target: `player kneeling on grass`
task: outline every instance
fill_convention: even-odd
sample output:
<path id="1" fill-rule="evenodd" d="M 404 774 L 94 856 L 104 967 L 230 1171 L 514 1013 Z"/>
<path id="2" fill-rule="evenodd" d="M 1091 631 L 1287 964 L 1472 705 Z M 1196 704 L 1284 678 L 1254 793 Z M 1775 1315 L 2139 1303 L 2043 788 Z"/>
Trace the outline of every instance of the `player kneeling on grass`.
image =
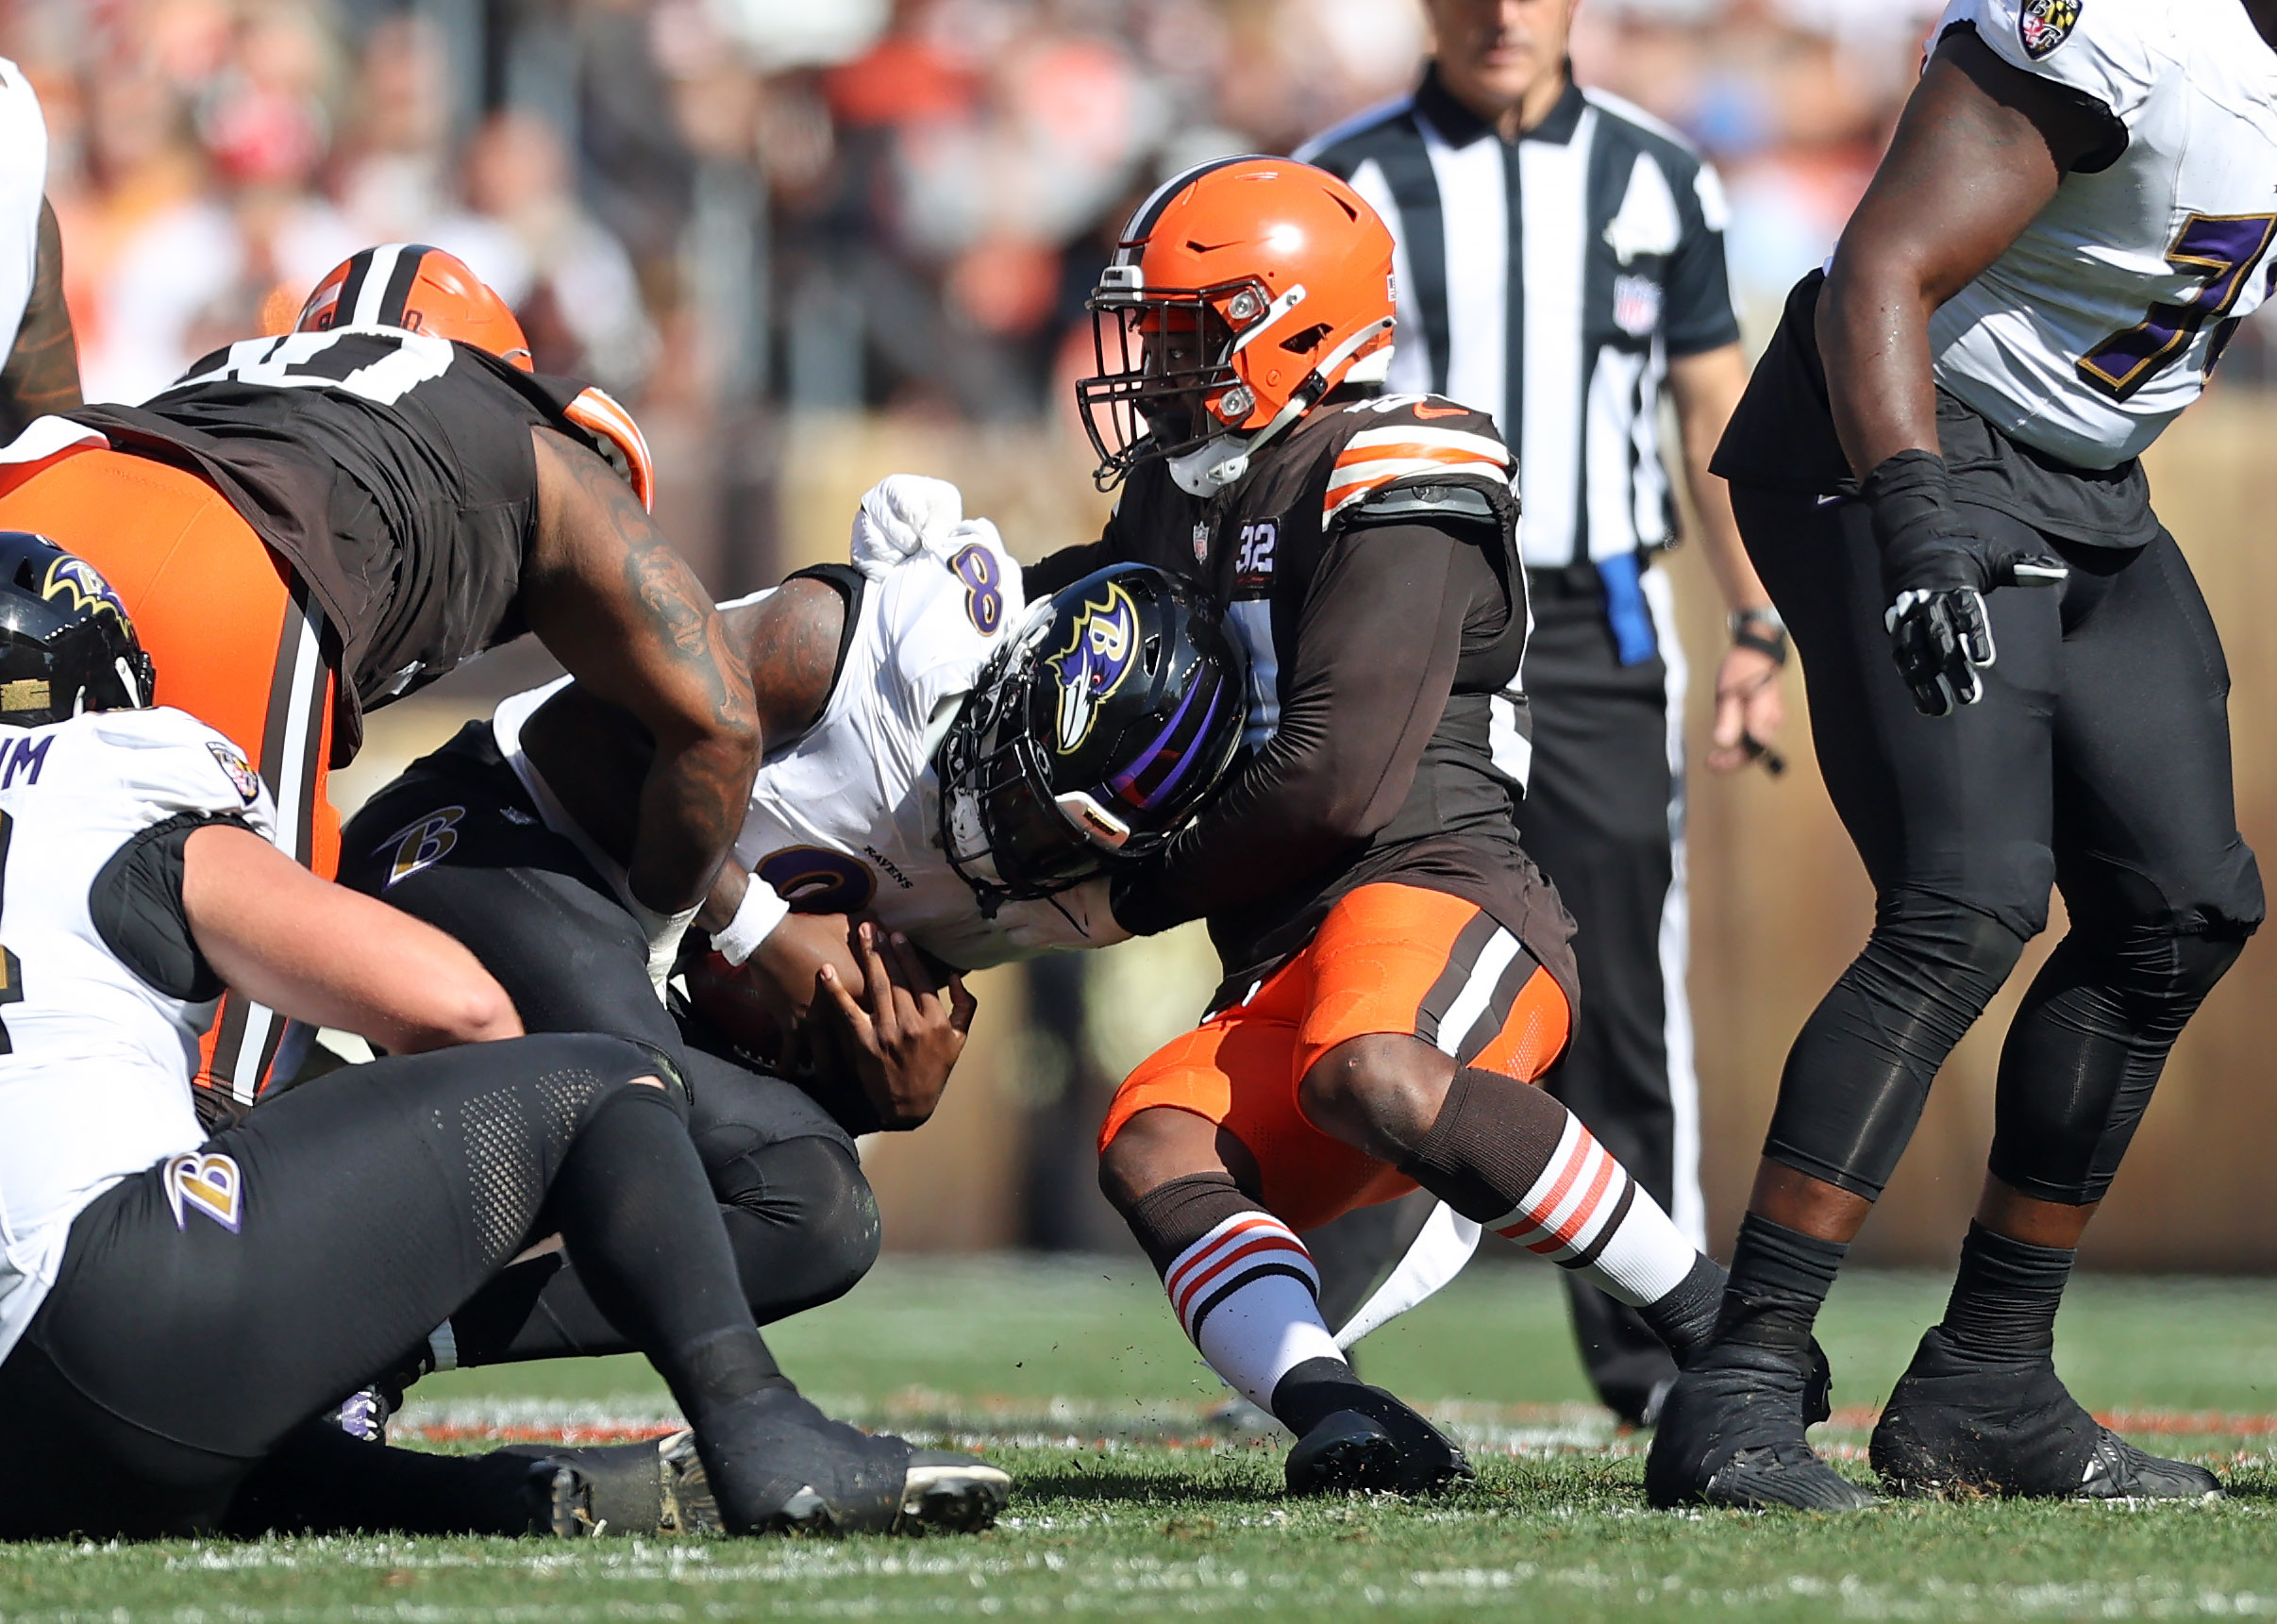
<path id="1" fill-rule="evenodd" d="M 158 1535 L 212 1528 L 390 1526 L 509 1532 L 574 1521 L 578 1474 L 544 1461 L 426 1457 L 359 1443 L 311 1418 L 460 1304 L 534 1235 L 559 1231 L 594 1297 L 661 1372 L 686 1414 L 723 1522 L 733 1532 L 985 1524 L 1003 1501 L 1004 1474 L 828 1421 L 781 1377 L 744 1306 L 725 1236 L 686 1130 L 685 1084 L 640 1046 L 591 1035 L 526 1038 L 508 996 L 457 943 L 395 911 L 318 879 L 275 849 L 269 793 L 232 744 L 179 711 L 150 708 L 157 678 L 118 597 L 90 566 L 39 537 L 10 531 L 0 541 L 0 894 L 6 991 L 0 1020 L 0 1202 L 9 1230 L 0 1273 L 0 1536 Z M 335 1073 L 207 1139 L 189 1093 L 198 1042 L 226 986 L 307 1020 L 358 1031 L 397 1057 Z"/>

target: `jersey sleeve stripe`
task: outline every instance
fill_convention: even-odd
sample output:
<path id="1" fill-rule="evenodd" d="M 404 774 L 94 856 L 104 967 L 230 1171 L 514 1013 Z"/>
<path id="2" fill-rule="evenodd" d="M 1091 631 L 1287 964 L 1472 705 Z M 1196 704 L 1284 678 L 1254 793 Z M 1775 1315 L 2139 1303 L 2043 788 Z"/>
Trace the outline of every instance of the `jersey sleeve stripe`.
<path id="1" fill-rule="evenodd" d="M 1435 428 L 1416 423 L 1366 430 L 1353 436 L 1338 455 L 1339 465 L 1373 451 L 1394 449 L 1412 455 L 1409 447 L 1426 447 L 1466 455 L 1503 465 L 1511 460 L 1507 445 L 1494 437 L 1449 428 Z"/>
<path id="2" fill-rule="evenodd" d="M 564 418 L 617 446 L 627 461 L 626 475 L 644 509 L 653 511 L 654 469 L 651 455 L 638 425 L 625 408 L 598 388 L 587 387 L 563 409 Z"/>
<path id="3" fill-rule="evenodd" d="M 1375 463 L 1365 473 L 1331 483 L 1324 494 L 1323 525 L 1330 523 L 1346 509 L 1369 498 L 1374 494 L 1394 483 L 1418 477 L 1482 484 L 1489 483 L 1507 491 L 1509 480 L 1499 467 L 1475 459 L 1455 462 L 1434 459 L 1415 459 Z"/>

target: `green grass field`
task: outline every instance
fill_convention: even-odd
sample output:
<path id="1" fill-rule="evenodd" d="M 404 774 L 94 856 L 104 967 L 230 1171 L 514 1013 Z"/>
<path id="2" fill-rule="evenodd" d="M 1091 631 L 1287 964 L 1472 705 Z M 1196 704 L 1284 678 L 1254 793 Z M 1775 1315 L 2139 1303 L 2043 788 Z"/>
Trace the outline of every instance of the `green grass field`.
<path id="1" fill-rule="evenodd" d="M 977 1540 L 770 1542 L 326 1540 L 25 1548 L 0 1555 L 0 1624 L 605 1624 L 612 1620 L 1223 1615 L 1287 1620 L 1523 1615 L 1551 1621 L 1708 1615 L 1754 1619 L 2231 1617 L 2277 1615 L 2277 1295 L 2258 1282 L 2082 1280 L 2061 1324 L 2065 1372 L 2083 1399 L 2223 1472 L 2235 1496 L 2212 1507 L 1904 1505 L 1849 1519 L 1647 1511 L 1636 1449 L 1589 1406 L 1548 1269 L 1482 1267 L 1364 1348 L 1364 1370 L 1449 1421 L 1472 1446 L 1479 1485 L 1443 1500 L 1289 1504 L 1279 1498 L 1281 1440 L 1229 1436 L 1209 1423 L 1224 1394 L 1176 1331 L 1151 1276 L 1123 1261 L 1041 1264 L 892 1260 L 846 1301 L 773 1333 L 787 1369 L 842 1414 L 983 1448 L 1023 1484 L 1001 1528 Z M 431 1377 L 401 1424 L 442 1447 L 470 1447 L 480 1432 L 602 1430 L 668 1417 L 661 1387 L 637 1361 L 611 1361 Z M 1940 1305 L 1940 1284 L 1923 1277 L 1846 1278 L 1822 1321 L 1842 1413 L 1819 1436 L 1863 1476 L 1863 1425 Z"/>

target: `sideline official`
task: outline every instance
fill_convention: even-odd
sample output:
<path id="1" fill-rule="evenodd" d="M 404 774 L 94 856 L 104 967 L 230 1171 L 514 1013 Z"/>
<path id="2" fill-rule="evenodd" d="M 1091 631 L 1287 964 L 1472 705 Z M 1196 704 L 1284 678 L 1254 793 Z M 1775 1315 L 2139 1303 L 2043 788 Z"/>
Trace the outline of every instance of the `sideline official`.
<path id="1" fill-rule="evenodd" d="M 1582 1020 L 1548 1083 L 1699 1243 L 1699 1108 L 1685 979 L 1688 954 L 1681 725 L 1686 672 L 1656 553 L 1678 539 L 1657 410 L 1665 388 L 1675 406 L 1684 474 L 1700 521 L 1699 541 L 1730 611 L 1733 644 L 1718 666 L 1712 769 L 1743 767 L 1779 729 L 1786 633 L 1742 548 L 1725 485 L 1706 465 L 1749 377 L 1727 282 L 1717 176 L 1677 134 L 1626 103 L 1574 83 L 1565 51 L 1576 0 L 1426 0 L 1435 51 L 1415 93 L 1324 134 L 1298 154 L 1347 178 L 1395 231 L 1398 335 L 1387 390 L 1440 393 L 1491 413 L 1519 458 L 1522 544 L 1536 624 L 1523 672 L 1532 709 L 1533 759 L 1521 832 L 1576 918 Z M 1649 1422 L 1675 1373 L 1674 1362 L 1632 1311 L 1569 1276 L 1577 1334 L 1599 1396 L 1630 1422 Z"/>

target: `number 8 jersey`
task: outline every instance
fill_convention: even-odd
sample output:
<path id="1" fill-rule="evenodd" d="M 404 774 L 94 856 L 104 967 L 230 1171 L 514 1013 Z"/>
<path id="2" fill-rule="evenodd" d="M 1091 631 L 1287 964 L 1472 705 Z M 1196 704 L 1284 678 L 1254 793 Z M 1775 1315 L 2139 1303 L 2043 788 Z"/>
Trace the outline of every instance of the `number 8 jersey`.
<path id="1" fill-rule="evenodd" d="M 1937 35 L 1967 25 L 2010 66 L 2052 81 L 2104 110 L 2110 140 L 2062 179 L 2054 197 L 1993 264 L 1935 312 L 1929 326 L 1938 384 L 2011 437 L 2079 468 L 2110 469 L 2138 455 L 2197 395 L 2234 326 L 2269 293 L 2269 251 L 2277 222 L 2277 52 L 2256 32 L 2238 0 L 1951 0 Z"/>

